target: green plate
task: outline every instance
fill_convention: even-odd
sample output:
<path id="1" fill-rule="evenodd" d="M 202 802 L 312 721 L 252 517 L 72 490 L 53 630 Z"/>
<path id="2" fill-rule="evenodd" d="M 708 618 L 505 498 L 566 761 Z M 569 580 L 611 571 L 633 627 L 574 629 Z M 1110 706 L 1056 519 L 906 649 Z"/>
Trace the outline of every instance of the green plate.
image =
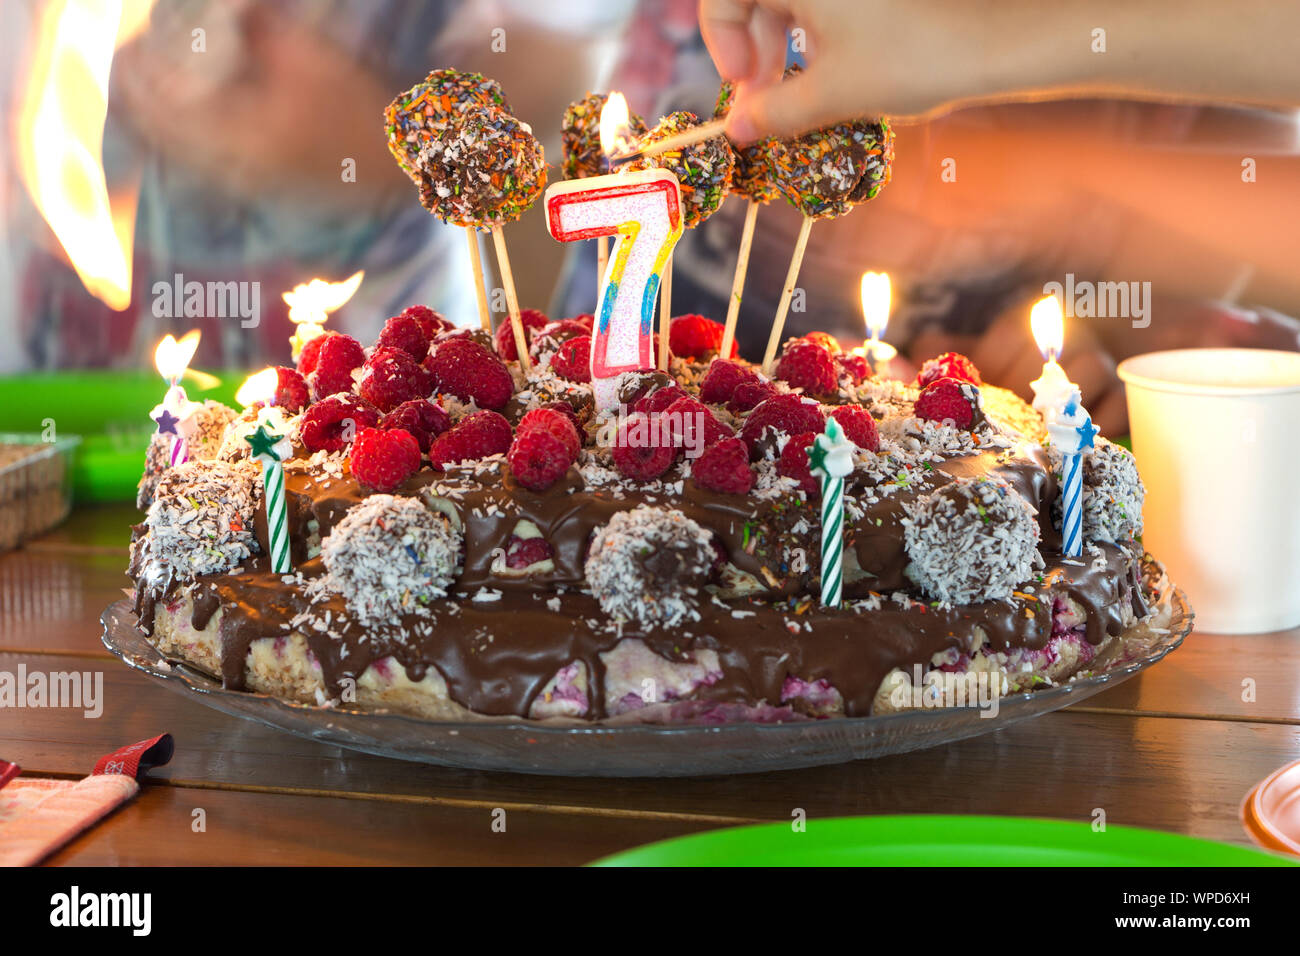
<path id="1" fill-rule="evenodd" d="M 805 832 L 795 832 L 791 823 L 777 823 L 717 830 L 647 845 L 597 861 L 596 866 L 1216 866 L 1293 866 L 1293 861 L 1248 848 L 1139 828 L 1112 825 L 1096 833 L 1089 823 L 1007 817 L 918 815 L 856 817 L 807 821 Z"/>

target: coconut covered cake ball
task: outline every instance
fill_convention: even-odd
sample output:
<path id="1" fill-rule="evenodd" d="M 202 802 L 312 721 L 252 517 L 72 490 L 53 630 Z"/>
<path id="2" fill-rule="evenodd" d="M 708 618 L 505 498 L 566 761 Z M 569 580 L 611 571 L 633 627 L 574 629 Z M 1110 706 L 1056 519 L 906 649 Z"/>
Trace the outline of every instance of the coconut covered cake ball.
<path id="1" fill-rule="evenodd" d="M 421 149 L 418 160 L 421 203 L 433 214 L 447 223 L 460 226 L 492 227 L 517 220 L 540 195 L 546 183 L 546 168 L 542 146 L 528 126 L 502 110 L 477 110 L 441 131 Z"/>
<path id="2" fill-rule="evenodd" d="M 227 426 L 240 415 L 236 410 L 214 400 L 206 400 L 193 418 L 193 432 L 188 441 L 187 450 L 189 459 L 211 460 L 218 457 Z M 170 468 L 171 458 L 172 434 L 156 432 L 152 436 L 147 450 L 145 467 L 137 489 L 137 507 L 144 511 L 153 503 L 155 488 L 163 473 Z"/>
<path id="3" fill-rule="evenodd" d="M 1134 456 L 1122 447 L 1097 435 L 1094 448 L 1084 456 L 1082 466 L 1083 501 L 1082 533 L 1086 541 L 1128 544 L 1143 532 L 1142 510 L 1145 497 L 1145 489 L 1139 475 Z M 1059 482 L 1062 472 L 1062 455 L 1053 447 L 1049 447 L 1052 466 Z M 1060 527 L 1062 506 L 1059 494 L 1052 507 L 1054 523 Z"/>
<path id="4" fill-rule="evenodd" d="M 432 600 L 445 597 L 449 586 L 455 579 L 460 562 L 462 535 L 441 515 L 430 510 L 418 499 L 373 493 L 351 509 L 322 541 L 321 557 L 328 573 L 328 586 L 345 597 L 349 607 L 363 622 L 377 625 L 390 624 L 400 615 L 419 613 Z"/>
<path id="5" fill-rule="evenodd" d="M 793 139 L 775 141 L 770 150 L 771 173 L 777 187 L 787 200 L 805 215 L 815 218 L 834 218 L 875 197 L 891 177 L 894 151 L 894 133 L 887 120 L 874 121 L 857 120 L 823 128 Z M 786 70 L 787 79 L 799 72 L 798 66 Z"/>
<path id="6" fill-rule="evenodd" d="M 166 471 L 158 482 L 145 522 L 147 534 L 136 540 L 134 561 L 149 560 L 156 570 L 167 576 L 189 581 L 194 576 L 229 571 L 258 550 L 253 523 L 262 497 L 262 482 L 259 465 L 248 461 L 234 463 L 193 459 Z"/>
<path id="7" fill-rule="evenodd" d="M 1038 550 L 1040 532 L 1035 510 L 1027 500 L 1003 481 L 986 478 L 960 478 L 910 502 L 905 508 L 904 541 L 909 563 L 905 573 L 933 598 L 955 604 L 975 603 L 1010 597 L 1014 588 L 1031 577 L 1035 569 L 1043 565 Z"/>
<path id="8" fill-rule="evenodd" d="M 781 195 L 772 176 L 772 151 L 778 140 L 767 138 L 741 148 L 730 143 L 733 157 L 733 168 L 730 180 L 730 190 L 754 202 L 767 203 Z M 734 100 L 735 88 L 731 80 L 722 82 L 714 112 L 714 118 L 725 118 Z"/>
<path id="9" fill-rule="evenodd" d="M 604 611 L 615 619 L 634 622 L 644 627 L 660 626 L 673 627 L 697 616 L 696 610 L 700 589 L 709 581 L 715 558 L 709 531 L 679 511 L 642 505 L 634 509 L 616 514 L 593 535 L 585 568 L 586 581 Z"/>
<path id="10" fill-rule="evenodd" d="M 571 180 L 608 174 L 611 170 L 600 140 L 600 116 L 608 98 L 607 93 L 588 93 L 584 98 L 570 104 L 562 118 L 561 139 L 564 177 Z M 640 138 L 648 131 L 644 120 L 634 113 L 629 113 L 628 125 L 633 136 Z"/>
<path id="11" fill-rule="evenodd" d="M 644 157 L 627 164 L 627 168 L 633 170 L 661 168 L 670 170 L 679 180 L 683 206 L 684 228 L 694 228 L 708 219 L 720 206 L 728 191 L 733 167 L 732 149 L 725 137 L 717 136 L 694 145 Z M 681 133 L 701 124 L 696 114 L 679 110 L 664 117 L 638 141 L 642 147 Z"/>
<path id="12" fill-rule="evenodd" d="M 418 185 L 420 181 L 418 158 L 420 151 L 435 135 L 468 113 L 484 109 L 499 109 L 509 114 L 510 109 L 499 83 L 477 73 L 446 69 L 433 71 L 420 83 L 396 97 L 385 110 L 384 117 L 389 149 L 401 168 Z"/>

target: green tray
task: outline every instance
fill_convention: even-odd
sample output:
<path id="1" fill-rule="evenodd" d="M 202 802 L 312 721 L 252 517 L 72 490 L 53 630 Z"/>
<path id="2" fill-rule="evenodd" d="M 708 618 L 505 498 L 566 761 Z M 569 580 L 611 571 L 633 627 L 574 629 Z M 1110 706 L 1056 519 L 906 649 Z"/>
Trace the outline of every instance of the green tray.
<path id="1" fill-rule="evenodd" d="M 43 433 L 51 420 L 59 438 L 79 436 L 83 439 L 73 461 L 72 476 L 74 502 L 134 501 L 136 485 L 142 472 L 144 454 L 154 427 L 148 413 L 161 401 L 167 387 L 155 371 L 92 371 L 42 373 L 0 378 L 0 432 Z M 190 382 L 184 383 L 190 399 L 200 401 L 211 398 L 235 406 L 234 393 L 247 376 L 246 371 L 229 371 L 218 375 L 222 384 L 206 392 Z"/>
<path id="2" fill-rule="evenodd" d="M 986 816 L 904 815 L 807 820 L 805 832 L 795 832 L 791 823 L 775 823 L 711 831 L 647 845 L 597 861 L 596 866 L 1074 866 L 1295 866 L 1297 862 L 1248 848 L 1140 828 L 1113 825 L 1098 833 L 1086 822 Z"/>

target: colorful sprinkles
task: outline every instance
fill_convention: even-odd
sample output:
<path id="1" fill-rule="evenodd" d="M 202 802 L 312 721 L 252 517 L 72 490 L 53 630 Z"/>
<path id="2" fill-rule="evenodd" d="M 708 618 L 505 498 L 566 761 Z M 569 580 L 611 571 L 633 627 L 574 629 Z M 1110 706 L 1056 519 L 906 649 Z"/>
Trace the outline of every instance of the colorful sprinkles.
<path id="1" fill-rule="evenodd" d="M 767 138 L 750 145 L 738 148 L 732 144 L 733 166 L 730 181 L 730 190 L 756 203 L 766 203 L 782 195 L 773 178 L 773 168 L 771 164 L 771 153 L 778 141 L 774 139 Z M 725 117 L 729 111 L 735 96 L 734 84 L 723 80 L 713 115 L 716 119 Z"/>
<path id="2" fill-rule="evenodd" d="M 564 179 L 587 178 L 610 173 L 608 160 L 601 146 L 599 127 L 601 114 L 609 94 L 590 92 L 583 98 L 570 104 L 564 114 L 561 127 L 562 165 Z M 630 112 L 628 124 L 633 134 L 639 138 L 647 132 L 644 119 Z"/>
<path id="3" fill-rule="evenodd" d="M 470 111 L 489 108 L 511 112 L 503 91 L 497 82 L 477 73 L 446 69 L 433 71 L 420 83 L 396 97 L 384 110 L 385 128 L 389 149 L 399 165 L 414 182 L 420 183 L 418 156 L 425 145 L 457 118 Z"/>
<path id="4" fill-rule="evenodd" d="M 628 164 L 630 170 L 654 168 L 668 169 L 678 178 L 683 202 L 685 228 L 694 228 L 708 219 L 720 206 L 728 191 L 733 165 L 732 151 L 727 139 L 719 136 L 685 148 L 672 150 L 643 158 Z M 657 125 L 640 139 L 641 145 L 657 142 L 699 125 L 701 121 L 695 114 L 685 111 L 677 111 L 662 118 Z"/>

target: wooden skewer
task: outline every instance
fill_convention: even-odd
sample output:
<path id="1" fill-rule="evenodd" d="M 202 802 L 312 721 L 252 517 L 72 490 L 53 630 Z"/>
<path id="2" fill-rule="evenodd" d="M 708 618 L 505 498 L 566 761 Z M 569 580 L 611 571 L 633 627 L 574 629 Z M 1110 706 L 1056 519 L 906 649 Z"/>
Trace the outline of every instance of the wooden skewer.
<path id="1" fill-rule="evenodd" d="M 723 336 L 719 356 L 725 359 L 730 358 L 752 244 L 759 204 L 751 200 L 749 202 L 743 228 Z"/>
<path id="2" fill-rule="evenodd" d="M 658 369 L 665 372 L 668 370 L 670 354 L 669 345 L 669 330 L 671 319 L 672 276 L 673 268 L 671 255 L 665 265 L 660 292 L 660 328 L 658 356 Z"/>
<path id="3" fill-rule="evenodd" d="M 775 318 L 771 330 L 763 362 L 764 373 L 770 377 L 773 373 L 777 348 L 780 342 L 786 317 L 798 277 L 802 261 L 805 254 L 813 218 L 805 215 L 798 237 Z"/>
<path id="4" fill-rule="evenodd" d="M 603 280 L 607 269 L 610 248 L 610 236 L 600 236 L 597 239 L 598 268 L 597 287 L 598 291 Z"/>
<path id="5" fill-rule="evenodd" d="M 531 372 L 531 361 L 517 298 L 516 291 L 503 232 L 501 226 L 493 226 L 492 233 L 502 280 L 506 295 L 512 328 L 521 367 L 526 374 Z"/>
<path id="6" fill-rule="evenodd" d="M 466 233 L 467 241 L 472 267 L 474 284 L 480 320 L 483 330 L 491 335 L 492 331 L 491 316 L 484 282 L 483 267 L 479 247 L 477 232 L 474 226 L 466 226 Z"/>
<path id="7" fill-rule="evenodd" d="M 611 167 L 635 160 L 673 150 L 687 147 L 722 135 L 725 127 L 725 118 L 708 121 L 683 132 L 649 144 L 642 145 L 627 153 L 611 157 Z"/>

